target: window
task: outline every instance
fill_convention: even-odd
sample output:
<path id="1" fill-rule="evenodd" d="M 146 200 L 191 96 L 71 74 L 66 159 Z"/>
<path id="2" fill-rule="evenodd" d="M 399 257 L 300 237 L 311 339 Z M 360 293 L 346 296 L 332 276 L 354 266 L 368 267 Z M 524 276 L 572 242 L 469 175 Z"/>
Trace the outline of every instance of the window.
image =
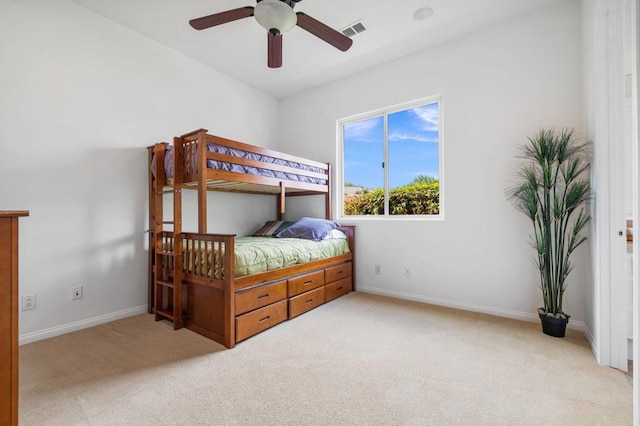
<path id="1" fill-rule="evenodd" d="M 441 131 L 441 103 L 439 98 L 432 98 L 342 120 L 338 122 L 342 157 L 341 166 L 342 216 L 359 217 L 381 216 L 388 217 L 442 217 L 442 154 Z"/>

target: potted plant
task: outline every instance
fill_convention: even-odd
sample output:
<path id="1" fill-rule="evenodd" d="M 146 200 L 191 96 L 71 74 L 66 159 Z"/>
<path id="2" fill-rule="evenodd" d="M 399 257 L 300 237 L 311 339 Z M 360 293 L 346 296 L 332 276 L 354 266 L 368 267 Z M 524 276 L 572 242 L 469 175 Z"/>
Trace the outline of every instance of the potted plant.
<path id="1" fill-rule="evenodd" d="M 526 160 L 518 172 L 516 185 L 508 191 L 508 196 L 518 210 L 525 214 L 531 221 L 533 228 L 531 242 L 537 253 L 536 264 L 538 268 L 544 306 L 538 309 L 544 333 L 555 337 L 564 337 L 567 324 L 570 316 L 563 311 L 563 296 L 566 289 L 566 280 L 573 267 L 570 258 L 575 249 L 587 239 L 582 233 L 590 219 L 586 206 L 592 195 L 588 173 L 590 165 L 586 153 L 587 144 L 576 140 L 573 129 L 542 129 L 522 147 L 522 157 Z"/>

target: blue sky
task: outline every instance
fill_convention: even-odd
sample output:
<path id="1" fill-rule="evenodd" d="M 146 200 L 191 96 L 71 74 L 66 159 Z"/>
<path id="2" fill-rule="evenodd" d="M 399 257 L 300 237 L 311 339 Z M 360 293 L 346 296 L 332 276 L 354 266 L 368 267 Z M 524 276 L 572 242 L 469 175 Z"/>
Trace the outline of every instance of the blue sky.
<path id="1" fill-rule="evenodd" d="M 438 144 L 438 103 L 428 105 L 396 112 L 388 115 L 389 140 L 389 182 L 390 188 L 403 186 L 419 175 L 426 175 L 439 179 Z M 384 157 L 384 127 L 383 116 L 344 125 L 344 181 L 370 188 L 384 187 L 384 178 L 382 164 Z"/>

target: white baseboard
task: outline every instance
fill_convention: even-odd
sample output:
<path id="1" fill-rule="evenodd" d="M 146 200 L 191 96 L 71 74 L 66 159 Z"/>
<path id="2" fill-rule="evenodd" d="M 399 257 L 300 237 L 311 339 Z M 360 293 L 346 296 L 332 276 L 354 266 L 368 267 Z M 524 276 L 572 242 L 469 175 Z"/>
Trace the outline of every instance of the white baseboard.
<path id="1" fill-rule="evenodd" d="M 590 346 L 595 359 L 600 365 L 600 361 L 598 357 L 599 351 L 598 345 L 589 328 L 585 326 L 583 332 Z"/>
<path id="2" fill-rule="evenodd" d="M 406 300 L 410 300 L 440 306 L 480 313 L 530 322 L 540 322 L 537 313 L 522 312 L 487 306 L 466 303 L 437 298 L 428 297 L 419 295 L 374 287 L 363 285 L 357 285 L 357 291 L 387 296 Z M 571 320 L 566 327 L 584 332 L 585 328 L 584 322 Z"/>
<path id="3" fill-rule="evenodd" d="M 110 322 L 120 319 L 140 314 L 147 313 L 147 305 L 131 308 L 87 319 L 57 326 L 34 332 L 24 334 L 19 336 L 19 345 L 27 344 L 72 332 Z"/>

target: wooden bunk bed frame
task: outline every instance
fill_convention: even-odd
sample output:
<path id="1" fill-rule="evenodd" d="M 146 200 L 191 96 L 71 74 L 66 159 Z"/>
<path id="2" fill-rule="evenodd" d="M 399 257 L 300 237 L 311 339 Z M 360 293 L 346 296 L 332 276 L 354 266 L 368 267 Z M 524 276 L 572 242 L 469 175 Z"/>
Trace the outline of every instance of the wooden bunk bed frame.
<path id="1" fill-rule="evenodd" d="M 223 271 L 234 271 L 234 234 L 207 234 L 207 191 L 219 191 L 274 195 L 276 199 L 276 218 L 281 221 L 285 210 L 286 198 L 292 196 L 325 195 L 326 219 L 331 219 L 331 164 L 321 163 L 238 142 L 208 134 L 206 129 L 200 129 L 173 139 L 174 171 L 172 179 L 167 178 L 164 163 L 169 143 L 160 143 L 148 147 L 149 183 L 149 270 L 148 310 L 158 320 L 167 319 L 173 322 L 174 329 L 187 328 L 231 348 L 238 342 L 347 293 L 354 289 L 355 226 L 343 226 L 339 228 L 347 235 L 350 253 L 315 261 L 237 278 Z M 325 183 L 310 183 L 208 168 L 207 159 L 322 179 Z M 308 171 L 207 151 L 208 143 L 306 165 L 321 169 L 322 173 Z M 182 231 L 182 189 L 197 189 L 198 233 Z M 173 221 L 164 221 L 163 196 L 169 193 L 173 194 Z M 186 262 L 190 264 L 191 268 L 175 267 Z"/>

